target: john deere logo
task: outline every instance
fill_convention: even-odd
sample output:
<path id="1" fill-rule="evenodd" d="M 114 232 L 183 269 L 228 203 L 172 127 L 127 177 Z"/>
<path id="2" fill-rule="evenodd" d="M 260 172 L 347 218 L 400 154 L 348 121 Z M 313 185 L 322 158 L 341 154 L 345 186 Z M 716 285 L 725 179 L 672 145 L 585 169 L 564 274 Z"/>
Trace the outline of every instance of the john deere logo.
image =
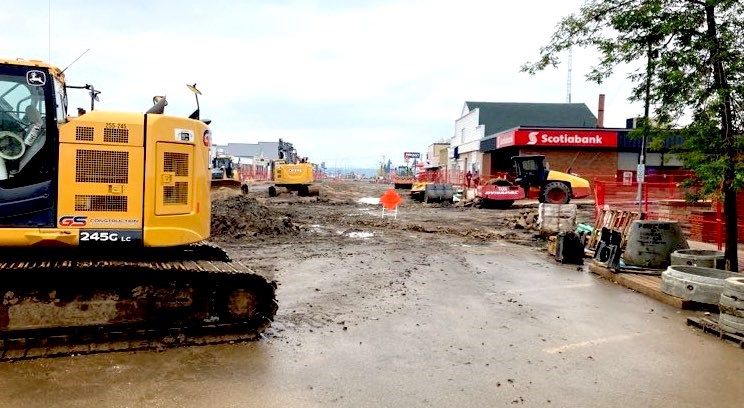
<path id="1" fill-rule="evenodd" d="M 298 168 L 292 168 L 288 169 L 288 172 L 291 173 L 301 173 L 302 171 L 302 169 Z"/>
<path id="2" fill-rule="evenodd" d="M 44 72 L 37 70 L 29 70 L 26 75 L 28 85 L 35 86 L 41 86 L 45 85 L 46 81 L 46 76 Z"/>

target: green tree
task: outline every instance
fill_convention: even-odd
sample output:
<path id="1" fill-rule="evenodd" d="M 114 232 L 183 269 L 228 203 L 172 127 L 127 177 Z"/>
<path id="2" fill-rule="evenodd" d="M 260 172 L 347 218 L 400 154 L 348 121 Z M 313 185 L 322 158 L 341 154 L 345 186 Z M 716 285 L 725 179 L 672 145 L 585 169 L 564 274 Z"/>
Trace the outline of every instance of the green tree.
<path id="1" fill-rule="evenodd" d="M 377 171 L 377 175 L 380 176 L 384 177 L 388 177 L 392 163 L 392 162 L 389 158 L 386 162 L 384 156 L 383 159 L 380 163 L 380 165 Z"/>
<path id="2" fill-rule="evenodd" d="M 738 0 L 589 0 L 574 14 L 562 18 L 548 44 L 540 49 L 540 58 L 524 65 L 521 70 L 533 74 L 550 66 L 557 66 L 564 51 L 573 46 L 593 48 L 599 52 L 599 61 L 587 74 L 588 79 L 600 83 L 609 78 L 618 66 L 643 65 L 628 75 L 634 86 L 629 95 L 631 101 L 645 101 L 647 96 L 657 122 L 678 129 L 674 132 L 686 136 L 682 157 L 686 166 L 694 171 L 704 193 L 715 195 L 723 200 L 726 223 L 726 241 L 725 256 L 730 269 L 738 271 L 736 193 L 744 180 L 741 133 L 742 127 L 742 99 L 744 95 L 744 4 Z M 691 123 L 683 126 L 676 125 L 682 117 L 691 118 Z"/>

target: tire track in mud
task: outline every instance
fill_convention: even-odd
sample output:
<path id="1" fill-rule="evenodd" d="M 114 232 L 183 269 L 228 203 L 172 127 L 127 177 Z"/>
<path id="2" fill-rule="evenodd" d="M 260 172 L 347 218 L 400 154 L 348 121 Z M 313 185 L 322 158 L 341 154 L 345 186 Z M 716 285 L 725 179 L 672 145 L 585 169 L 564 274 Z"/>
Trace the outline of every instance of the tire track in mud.
<path id="1" fill-rule="evenodd" d="M 378 207 L 357 203 L 358 198 L 380 195 L 384 186 L 360 183 L 326 184 L 321 189 L 321 197 L 310 198 L 287 195 L 269 199 L 260 196 L 238 198 L 228 205 L 216 204 L 223 218 L 219 221 L 225 232 L 216 236 L 216 241 L 228 249 L 232 257 L 267 275 L 276 276 L 279 286 L 277 293 L 280 305 L 275 321 L 266 336 L 288 341 L 294 331 L 336 331 L 345 329 L 367 319 L 383 318 L 416 302 L 400 302 L 401 298 L 415 300 L 417 274 L 424 268 L 429 273 L 441 273 L 443 278 L 452 271 L 439 270 L 434 263 L 440 257 L 448 257 L 448 264 L 462 265 L 467 276 L 486 276 L 468 264 L 453 246 L 475 246 L 496 241 L 505 241 L 536 248 L 544 247 L 546 243 L 535 231 L 518 227 L 517 218 L 529 216 L 531 209 L 488 210 L 469 207 L 420 204 L 406 198 L 397 219 L 380 216 Z M 243 233 L 240 229 L 249 229 L 251 233 Z"/>

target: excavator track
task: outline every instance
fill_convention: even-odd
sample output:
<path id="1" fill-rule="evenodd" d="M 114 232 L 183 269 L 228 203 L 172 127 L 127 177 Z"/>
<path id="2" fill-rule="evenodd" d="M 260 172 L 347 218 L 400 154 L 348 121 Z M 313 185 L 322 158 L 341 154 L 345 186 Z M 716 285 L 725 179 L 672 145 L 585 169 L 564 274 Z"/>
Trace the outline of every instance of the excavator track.
<path id="1" fill-rule="evenodd" d="M 277 309 L 275 294 L 276 284 L 237 262 L 232 262 L 222 249 L 205 243 L 182 247 L 150 249 L 140 248 L 129 253 L 102 251 L 94 253 L 42 248 L 2 250 L 0 257 L 0 361 L 117 351 L 152 349 L 253 340 L 258 339 L 271 322 Z"/>

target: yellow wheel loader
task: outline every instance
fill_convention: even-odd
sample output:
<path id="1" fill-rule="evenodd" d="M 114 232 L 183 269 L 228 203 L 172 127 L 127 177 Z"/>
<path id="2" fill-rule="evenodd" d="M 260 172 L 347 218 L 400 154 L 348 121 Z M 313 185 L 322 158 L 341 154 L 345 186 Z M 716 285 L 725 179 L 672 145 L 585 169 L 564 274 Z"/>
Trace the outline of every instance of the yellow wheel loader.
<path id="1" fill-rule="evenodd" d="M 244 194 L 249 193 L 249 187 L 247 182 L 241 179 L 240 169 L 234 161 L 232 156 L 224 156 L 220 155 L 215 157 L 212 160 L 211 175 L 211 186 L 213 191 L 223 188 L 228 188 L 234 190 L 238 190 Z"/>
<path id="2" fill-rule="evenodd" d="M 157 98 L 154 105 L 145 113 L 107 112 L 92 110 L 75 117 L 67 115 L 67 88 L 62 70 L 39 61 L 0 59 L 0 360 L 168 345 L 204 343 L 258 338 L 276 313 L 275 283 L 230 260 L 224 251 L 205 242 L 210 235 L 209 121 L 200 119 L 198 109 L 189 118 L 164 115 L 165 98 Z"/>

